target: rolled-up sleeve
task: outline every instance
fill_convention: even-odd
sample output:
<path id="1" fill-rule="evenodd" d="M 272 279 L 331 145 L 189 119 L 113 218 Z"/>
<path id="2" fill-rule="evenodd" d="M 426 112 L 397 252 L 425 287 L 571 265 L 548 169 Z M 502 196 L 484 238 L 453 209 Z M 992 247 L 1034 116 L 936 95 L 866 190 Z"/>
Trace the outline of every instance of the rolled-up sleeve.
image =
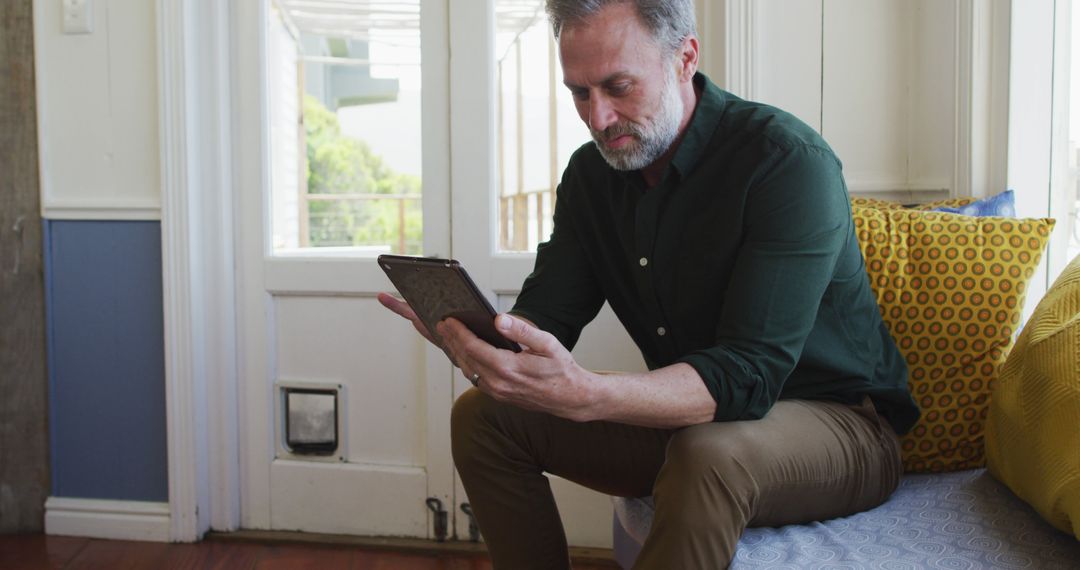
<path id="1" fill-rule="evenodd" d="M 839 163 L 829 150 L 807 145 L 777 153 L 777 161 L 762 169 L 762 174 L 751 186 L 745 206 L 743 236 L 722 305 L 714 346 L 689 353 L 678 359 L 694 367 L 717 403 L 715 421 L 743 420 L 763 417 L 777 400 L 785 382 L 795 366 L 816 320 L 823 296 L 832 279 L 839 254 L 852 231 L 848 199 Z"/>

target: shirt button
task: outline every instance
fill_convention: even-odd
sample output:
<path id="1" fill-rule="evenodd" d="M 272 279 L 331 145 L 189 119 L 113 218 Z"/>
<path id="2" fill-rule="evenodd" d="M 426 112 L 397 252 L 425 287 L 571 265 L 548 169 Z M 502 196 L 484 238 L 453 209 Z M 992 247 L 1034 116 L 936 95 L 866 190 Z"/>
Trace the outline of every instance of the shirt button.
<path id="1" fill-rule="evenodd" d="M 666 335 L 667 330 L 663 327 L 658 327 L 656 332 L 659 336 L 663 336 Z"/>
<path id="2" fill-rule="evenodd" d="M 647 258 L 643 257 L 639 259 L 639 263 L 641 267 L 643 267 L 647 266 L 648 262 Z"/>

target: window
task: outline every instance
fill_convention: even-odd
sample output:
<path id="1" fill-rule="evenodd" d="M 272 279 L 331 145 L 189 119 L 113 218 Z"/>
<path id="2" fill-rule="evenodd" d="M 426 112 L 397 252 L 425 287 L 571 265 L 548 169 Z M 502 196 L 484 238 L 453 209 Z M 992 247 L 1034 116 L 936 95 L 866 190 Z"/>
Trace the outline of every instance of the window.
<path id="1" fill-rule="evenodd" d="M 1056 231 L 1066 235 L 1068 240 L 1067 259 L 1071 260 L 1080 254 L 1080 178 L 1077 173 L 1080 168 L 1080 40 L 1080 10 L 1072 10 L 1071 15 L 1071 23 L 1069 63 L 1069 102 L 1068 109 L 1069 121 L 1067 151 L 1068 164 L 1063 178 L 1065 187 L 1061 192 L 1068 206 L 1068 218 L 1061 221 Z"/>
<path id="2" fill-rule="evenodd" d="M 420 17 L 420 0 L 274 0 L 268 44 L 271 128 L 272 243 L 275 253 L 286 254 L 316 247 L 321 252 L 421 254 L 422 244 Z"/>
<path id="3" fill-rule="evenodd" d="M 588 131 L 575 112 L 569 93 L 562 84 L 562 75 L 550 26 L 544 12 L 542 0 L 496 0 L 496 40 L 495 44 L 497 99 L 497 182 L 499 202 L 499 250 L 511 252 L 535 251 L 538 243 L 547 239 L 552 229 L 551 221 L 555 200 L 555 190 L 572 153 L 589 139 Z"/>

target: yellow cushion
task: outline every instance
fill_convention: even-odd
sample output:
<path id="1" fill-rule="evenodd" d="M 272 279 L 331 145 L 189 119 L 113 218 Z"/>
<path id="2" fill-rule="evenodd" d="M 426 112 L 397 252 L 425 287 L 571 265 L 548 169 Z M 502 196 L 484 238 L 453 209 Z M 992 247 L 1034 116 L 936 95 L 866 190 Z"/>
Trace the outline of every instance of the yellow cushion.
<path id="1" fill-rule="evenodd" d="M 854 197 L 850 199 L 853 207 L 866 207 L 880 209 L 903 209 L 926 210 L 942 207 L 947 207 L 958 208 L 970 204 L 978 199 L 970 197 L 952 198 L 941 200 L 910 206 L 905 206 L 899 203 L 890 201 L 870 198 L 858 197 Z"/>
<path id="2" fill-rule="evenodd" d="M 853 208 L 857 207 L 883 209 L 905 209 L 902 204 L 895 202 L 877 199 L 858 197 L 852 197 L 850 200 Z"/>
<path id="3" fill-rule="evenodd" d="M 1028 282 L 1036 269 L 1055 221 L 1051 220 L 978 217 L 904 209 L 881 209 L 854 206 L 853 215 L 871 283 L 884 320 L 909 367 L 909 387 L 923 415 L 910 433 L 901 438 L 903 460 L 906 471 L 947 471 L 979 467 L 985 464 L 983 439 L 990 389 L 1010 348 L 1021 317 Z"/>
<path id="4" fill-rule="evenodd" d="M 1080 256 L 1066 268 L 1041 301 L 1020 335 L 1016 345 L 1006 361 L 993 392 L 987 427 L 987 456 L 990 472 L 1036 509 L 1040 515 L 1056 527 L 1080 538 Z"/>

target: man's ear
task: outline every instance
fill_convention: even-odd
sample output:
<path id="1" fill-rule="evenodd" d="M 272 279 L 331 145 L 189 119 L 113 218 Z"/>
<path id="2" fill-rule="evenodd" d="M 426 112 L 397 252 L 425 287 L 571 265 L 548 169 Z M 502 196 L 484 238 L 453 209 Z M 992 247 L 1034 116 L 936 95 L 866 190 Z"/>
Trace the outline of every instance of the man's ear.
<path id="1" fill-rule="evenodd" d="M 697 71 L 699 62 L 699 43 L 698 38 L 692 34 L 685 38 L 677 53 L 678 78 L 682 81 L 690 81 Z"/>

